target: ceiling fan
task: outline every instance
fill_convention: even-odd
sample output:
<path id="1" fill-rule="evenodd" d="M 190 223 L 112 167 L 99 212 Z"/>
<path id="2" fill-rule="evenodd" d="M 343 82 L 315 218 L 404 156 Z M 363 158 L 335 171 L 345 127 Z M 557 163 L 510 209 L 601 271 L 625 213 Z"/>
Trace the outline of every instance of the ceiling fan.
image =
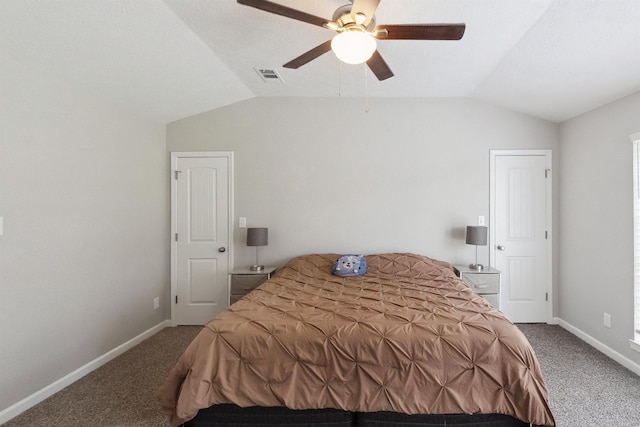
<path id="1" fill-rule="evenodd" d="M 332 30 L 338 33 L 336 36 L 283 65 L 286 68 L 296 69 L 319 57 L 325 53 L 331 50 L 344 62 L 355 64 L 366 62 L 368 66 L 380 81 L 391 78 L 394 74 L 377 50 L 375 39 L 382 40 L 461 40 L 465 30 L 465 24 L 419 24 L 397 25 L 375 25 L 375 12 L 381 0 L 349 0 L 353 3 L 339 7 L 334 13 L 331 21 L 266 0 L 236 0 L 241 4 L 286 17 Z"/>

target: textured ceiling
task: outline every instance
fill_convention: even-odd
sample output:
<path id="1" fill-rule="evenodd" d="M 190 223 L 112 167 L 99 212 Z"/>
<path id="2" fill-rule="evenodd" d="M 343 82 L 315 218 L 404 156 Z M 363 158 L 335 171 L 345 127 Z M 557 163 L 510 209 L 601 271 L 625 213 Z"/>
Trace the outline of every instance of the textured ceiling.
<path id="1" fill-rule="evenodd" d="M 380 83 L 364 66 L 343 65 L 329 52 L 297 70 L 284 69 L 281 65 L 332 37 L 331 31 L 237 4 L 234 0 L 0 0 L 0 55 L 73 85 L 80 90 L 161 121 L 167 122 L 257 96 L 354 97 L 466 97 L 557 122 L 562 121 L 640 89 L 640 0 L 382 0 L 376 14 L 377 24 L 440 23 L 466 23 L 467 29 L 461 41 L 378 41 L 378 49 L 396 76 Z M 334 10 L 348 0 L 271 0 L 318 16 L 330 19 Z M 254 68 L 273 68 L 281 75 L 283 83 L 265 83 Z"/>

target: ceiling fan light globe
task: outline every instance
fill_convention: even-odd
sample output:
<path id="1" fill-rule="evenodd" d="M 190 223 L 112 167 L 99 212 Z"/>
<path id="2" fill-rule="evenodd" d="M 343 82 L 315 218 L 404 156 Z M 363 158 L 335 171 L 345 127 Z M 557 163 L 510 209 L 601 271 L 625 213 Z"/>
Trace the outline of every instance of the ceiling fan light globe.
<path id="1" fill-rule="evenodd" d="M 360 31 L 345 31 L 335 36 L 331 43 L 331 47 L 336 56 L 342 61 L 349 64 L 360 64 L 366 62 L 373 54 L 377 47 L 375 39 L 367 33 Z"/>

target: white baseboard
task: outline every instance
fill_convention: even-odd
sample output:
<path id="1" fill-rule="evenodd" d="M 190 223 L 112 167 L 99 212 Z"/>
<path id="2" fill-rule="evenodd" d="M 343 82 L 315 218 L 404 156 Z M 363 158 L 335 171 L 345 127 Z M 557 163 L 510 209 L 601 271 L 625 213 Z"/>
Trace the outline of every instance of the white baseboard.
<path id="1" fill-rule="evenodd" d="M 578 328 L 563 320 L 558 318 L 558 325 L 589 344 L 601 352 L 631 371 L 640 376 L 640 364 L 637 363 L 599 341 Z"/>
<path id="2" fill-rule="evenodd" d="M 170 325 L 170 321 L 166 320 L 104 354 L 38 391 L 5 409 L 0 411 L 0 425 L 6 422 L 39 403 L 83 377 L 108 362 Z"/>

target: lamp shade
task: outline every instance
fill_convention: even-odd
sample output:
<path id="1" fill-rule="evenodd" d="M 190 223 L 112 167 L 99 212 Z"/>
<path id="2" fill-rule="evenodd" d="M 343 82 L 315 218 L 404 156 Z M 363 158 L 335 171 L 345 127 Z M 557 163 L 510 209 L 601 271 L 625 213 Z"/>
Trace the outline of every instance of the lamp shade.
<path id="1" fill-rule="evenodd" d="M 247 243 L 246 241 L 247 246 L 268 246 L 268 228 L 248 228 L 247 231 Z"/>
<path id="2" fill-rule="evenodd" d="M 350 64 L 360 64 L 367 61 L 372 55 L 376 49 L 376 41 L 372 36 L 364 32 L 355 30 L 341 32 L 334 37 L 331 43 L 332 50 L 339 59 L 344 62 Z"/>
<path id="3" fill-rule="evenodd" d="M 487 232 L 488 228 L 485 226 L 467 226 L 466 231 L 466 244 L 469 244 L 478 246 L 482 246 L 487 245 Z"/>

